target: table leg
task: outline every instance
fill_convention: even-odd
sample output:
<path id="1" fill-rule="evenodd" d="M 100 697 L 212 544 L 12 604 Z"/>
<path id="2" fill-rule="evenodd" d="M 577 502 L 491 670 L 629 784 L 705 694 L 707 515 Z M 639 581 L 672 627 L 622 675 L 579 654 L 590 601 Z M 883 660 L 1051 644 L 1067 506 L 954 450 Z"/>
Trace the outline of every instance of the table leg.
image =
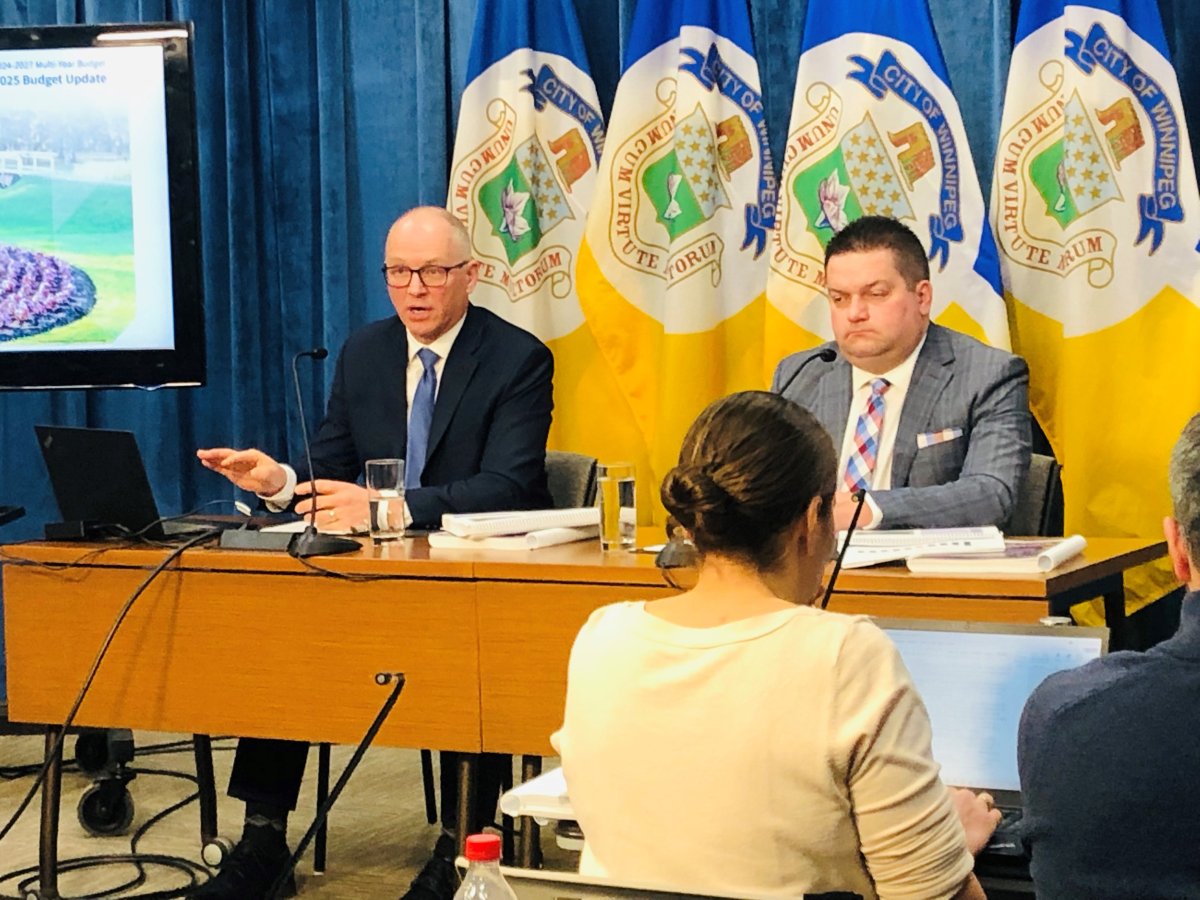
<path id="1" fill-rule="evenodd" d="M 321 742 L 318 746 L 318 771 L 316 804 L 318 810 L 323 807 L 328 797 L 331 762 L 331 744 Z M 321 824 L 316 834 L 314 844 L 313 870 L 315 874 L 322 874 L 326 871 L 327 848 L 327 820 Z"/>
<path id="2" fill-rule="evenodd" d="M 1125 593 L 1123 579 L 1117 587 L 1104 593 L 1103 598 L 1106 624 L 1110 630 L 1109 651 L 1128 649 L 1128 632 L 1125 607 Z"/>
<path id="3" fill-rule="evenodd" d="M 57 839 L 58 835 L 61 791 L 62 757 L 62 744 L 63 730 L 55 725 L 46 728 L 45 743 L 46 776 L 42 786 L 41 819 L 39 853 L 39 879 L 37 897 L 41 900 L 59 900 L 57 876 L 58 864 L 58 852 Z"/>
<path id="4" fill-rule="evenodd" d="M 518 861 L 522 868 L 541 868 L 542 863 L 540 843 L 540 827 L 531 816 L 521 817 L 521 824 L 519 834 Z M 522 757 L 522 782 L 526 782 L 542 773 L 542 757 L 526 755 Z"/>
<path id="5" fill-rule="evenodd" d="M 471 826 L 471 812 L 474 806 L 476 786 L 476 770 L 478 763 L 478 755 L 473 753 L 459 753 L 458 758 L 458 810 L 456 826 L 456 852 L 461 855 L 465 852 L 465 841 Z"/>
<path id="6" fill-rule="evenodd" d="M 193 752 L 196 766 L 198 805 L 202 848 L 217 839 L 218 835 L 217 800 L 213 765 L 211 739 L 209 735 L 193 734 Z"/>

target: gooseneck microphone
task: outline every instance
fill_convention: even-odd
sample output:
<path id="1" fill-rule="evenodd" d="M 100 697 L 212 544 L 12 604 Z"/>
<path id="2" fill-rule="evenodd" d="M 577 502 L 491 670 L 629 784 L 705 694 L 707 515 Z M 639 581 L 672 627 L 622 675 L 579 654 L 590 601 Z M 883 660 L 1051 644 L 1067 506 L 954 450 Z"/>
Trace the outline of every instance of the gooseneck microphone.
<path id="1" fill-rule="evenodd" d="M 360 544 L 353 539 L 318 533 L 316 528 L 317 496 L 315 489 L 315 476 L 311 453 L 311 443 L 304 410 L 304 403 L 298 371 L 299 360 L 308 356 L 317 362 L 328 357 L 328 351 L 324 346 L 296 353 L 292 361 L 292 372 L 297 401 L 310 485 L 313 489 L 308 525 L 302 533 L 294 535 L 288 546 L 288 554 L 298 558 L 354 552 L 360 550 Z"/>
<path id="2" fill-rule="evenodd" d="M 826 609 L 832 594 L 846 554 L 849 548 L 865 503 L 866 491 L 861 489 L 852 492 L 852 498 L 856 505 L 847 529 L 845 539 L 836 557 L 834 566 L 828 583 L 821 599 L 820 609 Z"/>
<path id="3" fill-rule="evenodd" d="M 819 359 L 826 363 L 832 363 L 837 357 L 837 351 L 831 347 L 827 347 L 803 360 L 777 393 L 782 396 L 805 368 L 814 361 Z"/>

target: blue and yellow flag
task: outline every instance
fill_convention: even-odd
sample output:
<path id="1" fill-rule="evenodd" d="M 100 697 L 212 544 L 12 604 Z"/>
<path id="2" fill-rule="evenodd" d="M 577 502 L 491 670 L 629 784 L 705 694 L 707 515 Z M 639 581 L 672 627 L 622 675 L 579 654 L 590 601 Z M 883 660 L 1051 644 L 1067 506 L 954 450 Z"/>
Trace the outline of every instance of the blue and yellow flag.
<path id="1" fill-rule="evenodd" d="M 604 145 L 605 131 L 573 4 L 568 0 L 480 0 L 457 130 L 447 206 L 470 230 L 475 257 L 481 262 L 480 281 L 471 299 L 540 337 L 555 353 L 555 418 L 550 440 L 555 446 L 601 455 L 600 441 L 617 440 L 619 452 L 638 445 L 632 426 L 622 427 L 621 398 L 586 325 L 576 289 L 579 249 L 596 182 L 597 163 Z M 608 427 L 596 421 L 613 417 Z"/>
<path id="2" fill-rule="evenodd" d="M 1067 531 L 1098 536 L 1161 537 L 1161 519 L 1171 511 L 1165 477 L 1169 452 L 1188 418 L 1200 407 L 1200 256 L 1196 253 L 1200 200 L 1178 85 L 1155 0 L 1090 0 L 1073 3 L 1027 0 L 1021 6 L 993 181 L 992 213 L 1013 320 L 1015 347 L 1031 365 L 1031 404 L 1063 467 Z M 1168 566 L 1144 567 L 1127 580 L 1133 608 L 1175 586 Z M 1087 621 L 1099 620 L 1099 609 L 1078 612 Z"/>
<path id="3" fill-rule="evenodd" d="M 996 252 L 959 109 L 951 87 L 926 0 L 865 0 L 857 3 L 809 3 L 787 143 L 782 166 L 779 216 L 767 293 L 765 363 L 769 371 L 785 354 L 826 341 L 832 337 L 824 294 L 823 249 L 834 234 L 861 215 L 886 215 L 900 220 L 913 229 L 930 251 L 935 321 L 1000 347 L 1009 347 L 1007 318 L 1001 294 Z"/>
<path id="4" fill-rule="evenodd" d="M 579 266 L 579 290 L 584 313 L 636 425 L 643 449 L 639 480 L 654 487 L 675 462 L 685 429 L 708 402 L 733 390 L 764 386 L 761 352 L 763 298 L 777 187 L 768 144 L 760 84 L 745 0 L 642 0 L 636 9 Z"/>

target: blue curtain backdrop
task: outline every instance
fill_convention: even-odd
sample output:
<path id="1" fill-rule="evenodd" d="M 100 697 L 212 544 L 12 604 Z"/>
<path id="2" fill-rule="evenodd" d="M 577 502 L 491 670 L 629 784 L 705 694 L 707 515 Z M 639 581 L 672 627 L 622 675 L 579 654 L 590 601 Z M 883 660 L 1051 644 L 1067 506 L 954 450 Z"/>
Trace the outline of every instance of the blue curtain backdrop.
<path id="1" fill-rule="evenodd" d="M 33 436 L 35 422 L 125 428 L 137 432 L 164 515 L 236 493 L 194 461 L 194 447 L 214 445 L 254 446 L 293 459 L 300 439 L 287 364 L 296 350 L 323 344 L 336 352 L 350 329 L 391 312 L 378 272 L 384 230 L 400 211 L 418 203 L 444 203 L 450 148 L 476 4 L 473 0 L 42 0 L 0 0 L 0 26 L 191 19 L 194 23 L 208 365 L 208 386 L 193 390 L 0 393 L 0 503 L 23 504 L 29 515 L 0 533 L 5 542 L 32 537 L 57 514 Z M 1018 0 L 966 4 L 958 0 L 931 0 L 932 11 L 987 196 Z M 806 0 L 749 0 L 775 159 L 782 158 Z M 606 115 L 615 90 L 635 0 L 575 0 L 584 29 L 590 62 Z M 1161 0 L 1160 8 L 1179 74 L 1192 137 L 1200 133 L 1196 117 L 1200 72 L 1189 55 L 1177 52 L 1200 25 L 1200 6 L 1191 0 Z M 303 372 L 310 415 L 320 409 L 333 365 Z"/>

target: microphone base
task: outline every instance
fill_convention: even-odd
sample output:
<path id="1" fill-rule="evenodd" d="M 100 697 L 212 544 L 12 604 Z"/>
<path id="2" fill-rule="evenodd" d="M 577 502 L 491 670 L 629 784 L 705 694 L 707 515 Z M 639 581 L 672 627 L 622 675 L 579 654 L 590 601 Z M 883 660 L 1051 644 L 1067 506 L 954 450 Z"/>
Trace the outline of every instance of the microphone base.
<path id="1" fill-rule="evenodd" d="M 666 569 L 695 567 L 699 560 L 695 546 L 689 542 L 672 539 L 660 550 L 655 559 L 655 565 L 661 569 Z"/>
<path id="2" fill-rule="evenodd" d="M 277 552 L 287 550 L 296 534 L 237 529 L 222 532 L 219 541 L 219 545 L 221 549 L 264 551 L 272 551 Z"/>
<path id="3" fill-rule="evenodd" d="M 361 545 L 356 539 L 322 534 L 316 531 L 311 525 L 304 532 L 294 535 L 288 546 L 289 555 L 299 558 L 307 558 L 317 556 L 337 555 L 361 550 Z"/>

